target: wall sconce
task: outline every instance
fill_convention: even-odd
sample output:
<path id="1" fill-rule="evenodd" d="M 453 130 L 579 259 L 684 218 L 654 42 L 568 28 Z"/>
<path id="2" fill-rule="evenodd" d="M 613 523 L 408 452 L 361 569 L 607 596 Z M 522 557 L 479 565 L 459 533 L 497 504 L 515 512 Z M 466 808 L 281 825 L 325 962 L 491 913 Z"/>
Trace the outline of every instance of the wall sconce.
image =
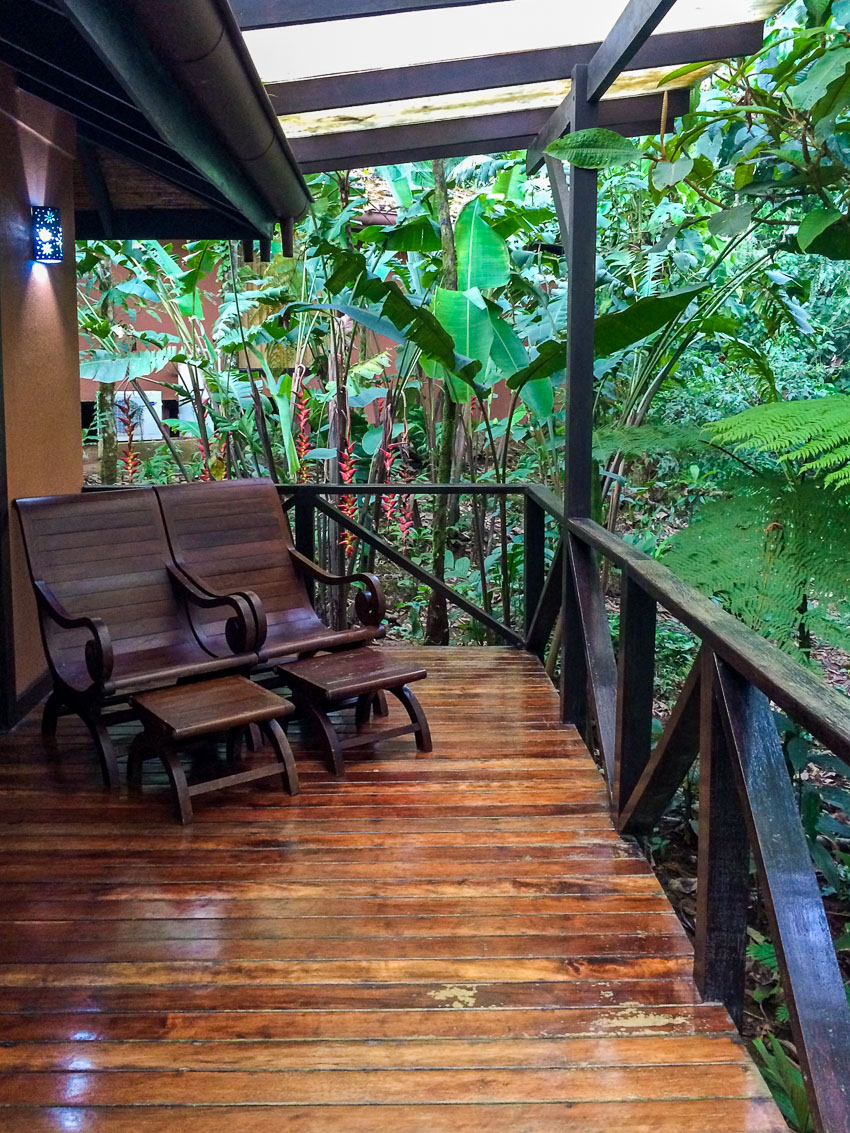
<path id="1" fill-rule="evenodd" d="M 63 237 L 60 212 L 59 208 L 43 206 L 31 206 L 33 249 L 33 258 L 37 261 L 45 263 L 57 263 L 63 260 Z"/>

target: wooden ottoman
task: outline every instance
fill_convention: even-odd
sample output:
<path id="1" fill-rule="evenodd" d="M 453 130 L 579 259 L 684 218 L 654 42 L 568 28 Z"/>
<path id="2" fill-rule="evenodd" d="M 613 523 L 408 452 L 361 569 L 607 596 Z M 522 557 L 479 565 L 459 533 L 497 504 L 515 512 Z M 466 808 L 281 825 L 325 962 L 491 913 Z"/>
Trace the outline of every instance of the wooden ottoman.
<path id="1" fill-rule="evenodd" d="M 428 676 L 424 668 L 393 657 L 393 651 L 362 646 L 281 665 L 275 669 L 290 687 L 297 708 L 315 725 L 323 741 L 332 771 L 338 776 L 344 773 L 343 750 L 377 743 L 390 738 L 413 733 L 419 751 L 430 752 L 432 748 L 429 726 L 420 704 L 407 685 Z M 373 702 L 384 691 L 393 694 L 406 709 L 411 723 L 394 727 L 384 727 L 368 733 L 363 731 L 369 720 Z M 341 739 L 327 713 L 356 698 L 356 735 Z"/>
<path id="2" fill-rule="evenodd" d="M 230 676 L 201 682 L 179 685 L 139 694 L 129 700 L 144 725 L 144 731 L 132 741 L 127 768 L 128 783 L 137 787 L 141 786 L 142 766 L 145 759 L 157 757 L 162 760 L 170 781 L 179 819 L 185 825 L 193 820 L 191 797 L 230 786 L 272 776 L 279 776 L 291 795 L 299 794 L 298 774 L 287 739 L 278 721 L 291 715 L 295 710 L 292 703 L 240 676 Z M 243 732 L 255 725 L 270 741 L 277 760 L 249 770 L 238 771 L 203 782 L 189 784 L 179 758 L 179 747 L 187 741 L 218 733 L 227 733 L 227 761 L 232 768 L 241 748 Z"/>

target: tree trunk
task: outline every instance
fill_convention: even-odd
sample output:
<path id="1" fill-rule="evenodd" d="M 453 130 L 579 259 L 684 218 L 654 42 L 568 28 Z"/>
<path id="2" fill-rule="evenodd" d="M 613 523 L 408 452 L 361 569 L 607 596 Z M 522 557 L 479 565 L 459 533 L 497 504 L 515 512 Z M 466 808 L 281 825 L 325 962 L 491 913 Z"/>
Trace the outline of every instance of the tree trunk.
<path id="1" fill-rule="evenodd" d="M 100 479 L 102 484 L 113 485 L 118 484 L 118 454 L 117 433 L 115 417 L 115 385 L 111 383 L 98 383 L 95 407 L 99 443 Z"/>
<path id="2" fill-rule="evenodd" d="M 450 213 L 450 205 L 443 159 L 435 159 L 432 163 L 435 185 L 435 199 L 437 206 L 441 237 L 443 265 L 442 286 L 449 290 L 457 290 L 458 281 L 455 242 Z M 457 405 L 444 386 L 442 393 L 442 422 L 436 480 L 441 484 L 450 482 L 457 420 Z M 445 555 L 447 543 L 449 495 L 439 495 L 435 498 L 433 530 L 433 573 L 442 581 L 445 576 Z M 432 645 L 446 645 L 449 641 L 449 627 L 447 601 L 441 594 L 431 592 L 426 619 L 425 642 Z"/>

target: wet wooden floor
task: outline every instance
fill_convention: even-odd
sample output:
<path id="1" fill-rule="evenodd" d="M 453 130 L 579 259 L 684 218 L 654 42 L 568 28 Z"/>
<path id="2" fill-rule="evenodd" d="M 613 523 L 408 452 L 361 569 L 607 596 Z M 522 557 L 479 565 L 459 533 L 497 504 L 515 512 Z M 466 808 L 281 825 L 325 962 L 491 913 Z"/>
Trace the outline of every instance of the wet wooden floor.
<path id="1" fill-rule="evenodd" d="M 295 799 L 252 785 L 197 799 L 192 829 L 175 824 L 164 788 L 153 782 L 140 802 L 103 791 L 80 724 L 61 722 L 61 762 L 50 762 L 40 746 L 35 717 L 0 742 L 0 1125 L 4 1133 L 70 1130 L 111 1133 L 266 1133 L 285 1131 L 480 1133 L 753 1133 L 786 1129 L 722 1008 L 701 1003 L 693 985 L 691 946 L 648 866 L 611 828 L 603 782 L 576 733 L 557 725 L 557 697 L 536 660 L 508 649 L 420 650 L 431 675 L 418 688 L 432 724 L 434 752 L 421 756 L 409 737 L 347 755 L 348 779 L 335 782 L 292 730 L 304 792 Z"/>

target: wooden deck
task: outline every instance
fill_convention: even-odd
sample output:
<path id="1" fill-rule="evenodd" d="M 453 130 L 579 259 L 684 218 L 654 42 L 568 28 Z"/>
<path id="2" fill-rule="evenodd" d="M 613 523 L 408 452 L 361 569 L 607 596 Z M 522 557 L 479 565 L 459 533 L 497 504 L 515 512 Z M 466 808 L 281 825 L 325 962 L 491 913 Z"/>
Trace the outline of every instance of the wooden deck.
<path id="1" fill-rule="evenodd" d="M 435 751 L 419 756 L 410 737 L 348 755 L 348 781 L 334 782 L 292 733 L 304 792 L 294 800 L 267 788 L 242 788 L 198 799 L 194 828 L 178 827 L 163 792 L 152 786 L 141 803 L 104 792 L 81 725 L 61 722 L 62 761 L 51 764 L 40 747 L 35 718 L 0 742 L 0 1129 L 7 1133 L 61 1130 L 133 1133 L 263 1133 L 267 1131 L 481 1133 L 762 1133 L 786 1129 L 723 1009 L 701 1003 L 693 987 L 690 943 L 643 858 L 612 831 L 603 782 L 576 733 L 557 726 L 558 698 L 535 659 L 508 649 L 422 650 L 431 676 L 417 688 L 431 720 Z"/>

